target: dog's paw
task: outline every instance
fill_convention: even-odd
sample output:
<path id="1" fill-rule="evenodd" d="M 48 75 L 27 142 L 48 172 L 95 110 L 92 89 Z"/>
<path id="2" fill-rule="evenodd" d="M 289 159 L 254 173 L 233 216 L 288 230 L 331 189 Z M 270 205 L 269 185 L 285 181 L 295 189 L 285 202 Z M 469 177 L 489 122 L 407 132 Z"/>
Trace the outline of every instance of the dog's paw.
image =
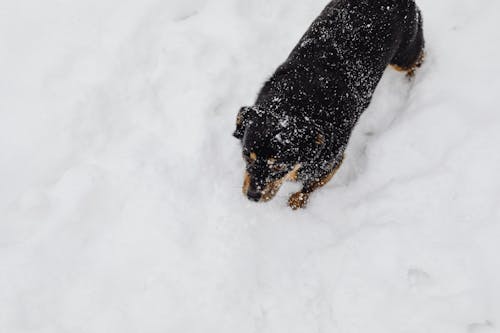
<path id="1" fill-rule="evenodd" d="M 293 210 L 296 210 L 300 208 L 305 208 L 307 204 L 309 197 L 308 193 L 298 192 L 293 194 L 292 194 L 289 199 L 288 204 Z"/>

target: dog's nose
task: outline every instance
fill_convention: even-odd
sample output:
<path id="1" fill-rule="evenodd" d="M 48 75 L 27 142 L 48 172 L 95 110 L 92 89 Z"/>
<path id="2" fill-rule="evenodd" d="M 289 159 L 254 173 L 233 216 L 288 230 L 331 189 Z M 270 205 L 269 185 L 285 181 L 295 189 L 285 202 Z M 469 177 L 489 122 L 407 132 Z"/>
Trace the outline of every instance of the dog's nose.
<path id="1" fill-rule="evenodd" d="M 257 202 L 261 199 L 261 193 L 257 191 L 255 191 L 251 189 L 249 189 L 247 193 L 247 197 L 251 200 Z"/>

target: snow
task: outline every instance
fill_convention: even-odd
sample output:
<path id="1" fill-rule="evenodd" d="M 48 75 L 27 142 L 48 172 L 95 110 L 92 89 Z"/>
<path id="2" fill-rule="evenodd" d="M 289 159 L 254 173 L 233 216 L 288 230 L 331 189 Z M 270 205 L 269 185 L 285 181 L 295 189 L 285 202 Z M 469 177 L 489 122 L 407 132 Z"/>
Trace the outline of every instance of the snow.
<path id="1" fill-rule="evenodd" d="M 419 0 L 427 42 L 427 60 L 412 82 L 388 68 L 369 108 L 354 132 L 343 167 L 332 182 L 312 196 L 307 210 L 292 212 L 286 205 L 287 197 L 298 185 L 287 184 L 271 203 L 254 204 L 241 195 L 243 164 L 239 143 L 231 136 L 238 107 L 251 104 L 262 83 L 283 60 L 327 1 L 244 0 L 84 1 L 4 2 L 0 9 L 0 179 L 0 332 L 405 332 L 500 332 L 500 268 L 497 254 L 500 249 L 500 153 L 500 116 L 497 101 L 500 84 L 500 3 L 492 0 Z"/>

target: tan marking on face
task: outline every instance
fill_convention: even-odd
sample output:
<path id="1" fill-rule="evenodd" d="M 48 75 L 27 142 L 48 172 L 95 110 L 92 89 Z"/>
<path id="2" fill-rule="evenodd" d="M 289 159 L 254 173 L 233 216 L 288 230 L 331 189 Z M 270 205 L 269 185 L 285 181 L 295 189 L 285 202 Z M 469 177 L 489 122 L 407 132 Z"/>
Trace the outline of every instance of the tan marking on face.
<path id="1" fill-rule="evenodd" d="M 253 153 L 250 153 L 249 157 L 252 162 L 256 161 L 257 160 L 257 156 L 256 153 L 252 152 Z"/>
<path id="2" fill-rule="evenodd" d="M 270 158 L 267 160 L 267 164 L 270 166 L 274 165 L 276 163 L 276 159 L 274 158 Z"/>
<path id="3" fill-rule="evenodd" d="M 244 177 L 244 181 L 242 189 L 244 195 L 247 196 L 248 191 L 250 184 L 250 176 L 248 172 L 245 172 Z"/>
<path id="4" fill-rule="evenodd" d="M 241 113 L 238 113 L 236 121 L 236 123 L 239 127 L 243 122 L 243 117 Z"/>

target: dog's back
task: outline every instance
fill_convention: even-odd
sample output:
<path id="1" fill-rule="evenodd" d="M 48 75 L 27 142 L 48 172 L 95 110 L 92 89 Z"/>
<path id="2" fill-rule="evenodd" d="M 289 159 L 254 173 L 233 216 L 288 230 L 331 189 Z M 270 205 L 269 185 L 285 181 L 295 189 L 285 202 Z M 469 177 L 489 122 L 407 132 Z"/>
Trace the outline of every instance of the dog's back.
<path id="1" fill-rule="evenodd" d="M 331 2 L 316 19 L 287 59 L 277 70 L 264 86 L 255 103 L 264 110 L 274 110 L 295 115 L 306 114 L 310 116 L 335 122 L 337 130 L 348 125 L 345 130 L 350 131 L 360 114 L 368 105 L 372 95 L 387 65 L 391 64 L 403 69 L 409 69 L 418 61 L 424 46 L 421 15 L 413 0 L 337 0 Z"/>

